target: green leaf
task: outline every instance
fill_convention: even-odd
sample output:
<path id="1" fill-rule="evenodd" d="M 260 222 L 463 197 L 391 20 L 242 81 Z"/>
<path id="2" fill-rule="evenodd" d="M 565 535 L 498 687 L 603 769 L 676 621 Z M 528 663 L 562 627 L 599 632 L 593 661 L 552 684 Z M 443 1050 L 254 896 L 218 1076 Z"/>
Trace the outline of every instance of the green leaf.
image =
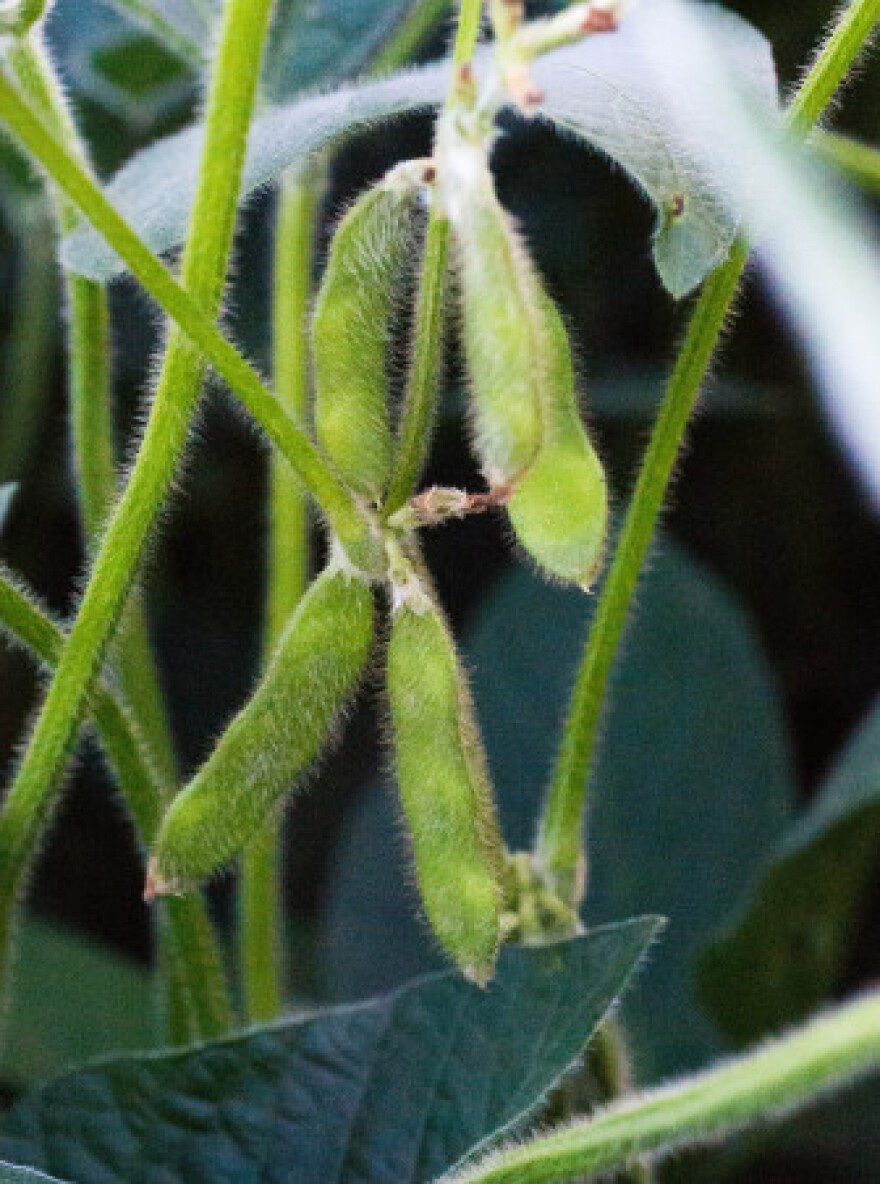
<path id="1" fill-rule="evenodd" d="M 16 483 L 5 483 L 0 486 L 0 531 L 1 533 L 6 519 L 10 510 L 17 487 Z"/>
<path id="2" fill-rule="evenodd" d="M 640 1079 L 649 1080 L 702 1065 L 718 1048 L 717 1035 L 695 996 L 695 959 L 705 938 L 723 922 L 767 851 L 772 849 L 789 821 L 794 790 L 785 733 L 770 675 L 744 612 L 717 580 L 666 540 L 651 563 L 618 664 L 591 797 L 590 886 L 585 917 L 589 923 L 641 911 L 659 912 L 669 918 L 669 929 L 646 974 L 622 1006 L 633 1042 Z M 517 850 L 530 846 L 593 604 L 580 593 L 543 585 L 523 569 L 507 577 L 477 617 L 464 648 L 499 799 L 505 838 Z M 400 870 L 400 829 L 388 794 L 371 793 L 348 820 L 334 867 L 326 918 L 325 967 L 327 981 L 349 989 L 380 989 L 397 975 L 412 973 L 432 957 L 411 887 Z M 377 957 L 382 933 L 394 933 L 395 941 Z"/>
<path id="3" fill-rule="evenodd" d="M 643 918 L 539 950 L 506 950 L 495 982 L 484 992 L 451 973 L 424 979 L 388 997 L 263 1029 L 189 1051 L 109 1062 L 54 1081 L 10 1111 L 0 1149 L 13 1159 L 103 1184 L 129 1184 L 134 1179 L 285 1181 L 295 1178 L 298 1184 L 402 1184 L 433 1179 L 489 1137 L 521 1121 L 581 1053 L 590 1036 L 625 985 L 658 928 L 657 920 Z"/>
<path id="4" fill-rule="evenodd" d="M 290 98 L 308 88 L 338 83 L 351 78 L 367 68 L 418 9 L 432 6 L 442 15 L 444 5 L 428 0 L 321 0 L 317 3 L 304 4 L 299 0 L 279 0 L 266 56 L 264 83 L 268 95 L 275 102 Z"/>
<path id="5" fill-rule="evenodd" d="M 16 987 L 0 1068 L 0 1077 L 17 1086 L 26 1086 L 95 1056 L 113 1051 L 149 1049 L 155 1045 L 153 985 L 147 972 L 113 952 L 66 931 L 44 923 L 29 921 L 20 932 L 17 958 Z"/>
<path id="6" fill-rule="evenodd" d="M 690 142 L 692 154 L 716 199 L 756 242 L 756 253 L 799 338 L 813 369 L 829 415 L 880 505 L 880 416 L 877 412 L 876 374 L 880 373 L 880 262 L 873 225 L 850 191 L 843 190 L 805 149 L 783 139 L 778 123 L 757 107 L 728 60 L 729 37 L 697 17 L 700 8 L 677 0 L 655 0 L 652 10 L 673 42 L 690 45 L 690 52 L 670 62 L 658 44 L 643 38 L 646 65 L 656 84 L 667 87 L 669 125 Z M 725 153 L 718 152 L 719 131 L 724 137 Z"/>
<path id="7" fill-rule="evenodd" d="M 0 1184 L 66 1184 L 55 1177 L 50 1177 L 34 1170 L 0 1162 Z"/>
<path id="8" fill-rule="evenodd" d="M 880 841 L 880 701 L 845 750 L 809 810 L 799 819 L 767 864 L 731 928 L 707 949 L 701 963 L 702 996 L 725 1031 L 738 1042 L 749 1041 L 807 1015 L 826 999 L 839 982 L 857 934 L 855 920 L 874 878 Z"/>
<path id="9" fill-rule="evenodd" d="M 654 21 L 652 5 L 639 7 L 614 36 L 594 37 L 540 61 L 535 74 L 546 95 L 545 113 L 561 128 L 596 146 L 622 166 L 659 209 L 660 221 L 654 252 L 662 279 L 679 296 L 694 287 L 725 254 L 735 233 L 735 218 L 707 185 L 706 168 L 693 165 L 692 136 L 667 123 L 665 84 L 645 69 L 644 39 L 665 38 L 663 25 Z M 251 134 L 242 190 L 244 198 L 321 147 L 399 113 L 439 105 L 447 91 L 449 68 L 445 62 L 383 81 L 345 88 L 274 109 L 255 121 Z M 111 200 L 156 251 L 166 251 L 182 243 L 196 185 L 202 130 L 195 126 L 136 155 L 109 186 Z M 734 70 L 758 104 L 776 107 L 776 81 L 769 46 L 759 34 L 737 18 L 710 7 L 701 10 L 700 24 L 723 27 Z M 99 280 L 109 279 L 123 267 L 95 233 L 84 227 L 67 240 L 63 252 L 64 266 Z M 723 125 L 713 124 L 716 152 L 724 157 L 725 168 L 711 174 L 733 174 L 738 163 L 726 154 Z M 486 50 L 478 57 L 478 70 L 490 69 L 491 54 Z M 667 45 L 671 54 L 686 55 L 686 46 Z"/>

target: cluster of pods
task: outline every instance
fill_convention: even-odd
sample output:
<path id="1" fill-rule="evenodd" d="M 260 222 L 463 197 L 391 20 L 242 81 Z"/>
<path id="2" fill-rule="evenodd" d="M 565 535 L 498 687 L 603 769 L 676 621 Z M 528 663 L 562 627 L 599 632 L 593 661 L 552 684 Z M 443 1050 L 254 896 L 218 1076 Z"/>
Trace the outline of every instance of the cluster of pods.
<path id="1" fill-rule="evenodd" d="M 470 381 L 473 444 L 494 503 L 504 505 L 519 545 L 550 578 L 589 588 L 600 564 L 608 522 L 605 476 L 581 419 L 568 333 L 495 189 L 489 163 L 494 121 L 475 103 L 463 103 L 441 116 L 434 159 L 400 165 L 357 200 L 338 224 L 312 314 L 311 335 L 315 438 L 349 489 L 375 515 L 388 559 L 383 579 L 359 571 L 337 544 L 289 623 L 263 679 L 165 817 L 151 860 L 148 895 L 184 890 L 231 860 L 258 832 L 275 805 L 307 775 L 353 696 L 372 658 L 376 626 L 375 587 L 385 585 L 391 621 L 384 661 L 398 786 L 425 915 L 443 949 L 469 977 L 482 984 L 491 978 L 501 939 L 511 928 L 516 863 L 503 847 L 486 759 L 454 642 L 418 553 L 419 508 L 455 512 L 470 500 L 460 491 L 431 491 L 386 520 L 380 514 L 394 464 L 396 442 L 388 396 L 388 348 L 392 318 L 417 236 L 417 206 L 428 201 L 451 227 L 459 318 Z"/>

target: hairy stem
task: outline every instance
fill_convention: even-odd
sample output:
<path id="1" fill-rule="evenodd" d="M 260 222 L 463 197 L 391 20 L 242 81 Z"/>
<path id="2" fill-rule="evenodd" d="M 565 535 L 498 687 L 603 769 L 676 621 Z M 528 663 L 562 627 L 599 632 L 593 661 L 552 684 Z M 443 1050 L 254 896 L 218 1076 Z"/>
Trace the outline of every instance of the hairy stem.
<path id="1" fill-rule="evenodd" d="M 355 563 L 366 567 L 375 562 L 379 550 L 370 523 L 301 426 L 288 416 L 248 362 L 221 334 L 215 323 L 122 218 L 65 148 L 43 127 L 0 71 L 0 117 L 122 259 L 149 294 L 195 347 L 193 353 L 206 358 L 268 435 L 321 509 Z"/>
<path id="2" fill-rule="evenodd" d="M 178 983 L 176 994 L 187 1019 L 182 1023 L 179 1007 L 168 1017 L 171 1033 L 182 1031 L 186 1040 L 210 1038 L 230 1030 L 232 1013 L 217 942 L 201 896 L 194 895 L 184 900 L 170 900 L 164 905 L 160 919 L 160 956 Z M 153 842 L 168 797 L 144 749 L 128 710 L 104 683 L 98 682 L 90 692 L 89 705 L 103 749 L 145 848 Z M 65 636 L 57 624 L 0 568 L 0 629 L 50 670 L 56 668 L 64 648 Z"/>
<path id="3" fill-rule="evenodd" d="M 853 182 L 875 195 L 880 195 L 880 148 L 864 144 L 845 136 L 827 132 L 817 132 L 810 138 L 810 144 L 822 160 L 838 169 Z"/>
<path id="4" fill-rule="evenodd" d="M 417 304 L 414 346 L 399 434 L 393 474 L 383 508 L 383 516 L 386 520 L 406 503 L 415 490 L 427 456 L 435 416 L 441 371 L 449 232 L 449 222 L 432 210 L 427 228 Z"/>
<path id="5" fill-rule="evenodd" d="M 636 586 L 652 538 L 686 428 L 712 360 L 748 259 L 748 245 L 737 241 L 727 261 L 708 279 L 694 309 L 638 478 L 609 573 L 606 578 L 571 701 L 552 782 L 539 827 L 537 853 L 564 898 L 577 905 L 583 893 L 583 826 L 588 778 L 608 682 Z M 802 136 L 814 125 L 866 42 L 880 16 L 880 0 L 856 0 L 843 14 L 792 102 L 788 117 L 791 130 Z"/>
<path id="6" fill-rule="evenodd" d="M 663 1157 L 680 1148 L 698 1146 L 775 1115 L 780 1117 L 856 1080 L 880 1066 L 880 994 L 873 993 L 817 1019 L 797 1031 L 758 1050 L 671 1085 L 637 1095 L 598 1113 L 595 1117 L 489 1157 L 483 1164 L 448 1177 L 449 1184 L 557 1184 L 632 1164 L 642 1156 Z"/>
<path id="7" fill-rule="evenodd" d="M 46 389 L 52 364 L 55 338 L 57 291 L 53 241 L 49 216 L 41 203 L 35 203 L 23 220 L 17 259 L 17 277 L 13 319 L 4 352 L 0 394 L 0 483 L 20 478 L 30 458 L 39 429 L 41 401 Z"/>
<path id="8" fill-rule="evenodd" d="M 109 310 L 106 287 L 80 276 L 65 272 L 64 279 L 67 303 L 70 415 L 77 490 L 88 549 L 95 549 L 117 493 L 114 431 L 111 398 Z M 176 766 L 171 735 L 150 643 L 146 618 L 137 592 L 129 603 L 117 643 L 122 686 L 159 771 L 170 784 L 176 779 Z M 68 110 L 50 58 L 39 33 L 34 33 L 13 45 L 7 56 L 23 93 L 56 137 L 68 143 L 84 171 L 90 171 L 89 156 Z M 78 214 L 70 202 L 53 187 L 58 223 L 63 236 L 78 224 Z"/>
<path id="9" fill-rule="evenodd" d="M 308 409 L 308 319 L 316 214 L 323 186 L 323 169 L 317 168 L 284 177 L 279 194 L 275 238 L 273 318 L 274 384 L 277 399 L 293 418 L 304 423 Z M 278 1015 L 283 999 L 282 819 L 276 811 L 243 856 L 239 892 L 239 937 L 246 1011 L 252 1022 L 269 1021 Z M 266 622 L 264 644 L 264 663 L 271 658 L 286 625 L 305 590 L 308 578 L 309 533 L 306 501 L 301 488 L 283 462 L 274 454 L 270 460 L 270 498 Z"/>
<path id="10" fill-rule="evenodd" d="M 199 350 L 176 328 L 171 331 L 145 435 L 130 480 L 109 523 L 76 619 L 0 818 L 0 960 L 4 978 L 8 969 L 12 922 L 27 870 L 57 792 L 66 757 L 72 744 L 90 686 L 96 676 L 130 590 L 150 532 L 168 492 L 189 433 L 205 369 Z M 205 143 L 199 185 L 183 259 L 183 286 L 212 322 L 219 311 L 231 247 L 244 153 L 272 0 L 230 0 L 225 8 L 219 49 L 208 101 Z M 77 174 L 89 179 L 74 161 Z"/>

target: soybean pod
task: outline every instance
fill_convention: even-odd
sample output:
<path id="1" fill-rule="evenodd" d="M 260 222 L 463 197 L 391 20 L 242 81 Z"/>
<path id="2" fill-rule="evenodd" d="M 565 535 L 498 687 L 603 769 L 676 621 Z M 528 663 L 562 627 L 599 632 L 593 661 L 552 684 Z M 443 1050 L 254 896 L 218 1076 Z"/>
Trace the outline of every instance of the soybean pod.
<path id="1" fill-rule="evenodd" d="M 600 566 L 607 530 L 608 508 L 606 483 L 603 468 L 588 436 L 580 414 L 568 335 L 560 314 L 549 296 L 540 290 L 539 301 L 550 348 L 543 391 L 545 435 L 538 457 L 516 486 L 507 508 L 518 541 L 551 578 L 589 588 Z"/>
<path id="2" fill-rule="evenodd" d="M 316 301 L 311 330 L 315 393 L 315 426 L 318 440 L 350 488 L 374 501 L 382 495 L 391 473 L 392 437 L 388 407 L 387 351 L 395 288 L 412 241 L 410 201 L 415 191 L 414 176 L 417 161 L 397 168 L 358 199 L 338 225 L 332 240 L 328 261 Z"/>
<path id="3" fill-rule="evenodd" d="M 468 977 L 482 985 L 491 979 L 499 945 L 502 900 L 503 852 L 484 753 L 476 728 L 468 690 L 448 628 L 439 610 L 415 579 L 397 599 L 387 656 L 387 676 L 399 792 L 412 844 L 417 881 L 427 918 L 441 946 Z"/>
<path id="4" fill-rule="evenodd" d="M 262 680 L 249 702 L 235 717 L 198 773 L 174 800 L 161 825 L 154 850 L 146 896 L 181 891 L 215 871 L 243 849 L 258 832 L 271 810 L 317 758 L 362 676 L 370 654 L 374 628 L 373 592 L 358 576 L 332 562 L 309 589 L 293 615 Z"/>
<path id="5" fill-rule="evenodd" d="M 532 264 L 512 222 L 496 197 L 483 145 L 452 137 L 444 152 L 443 194 L 455 236 L 463 318 L 463 337 L 471 387 L 475 447 L 489 485 L 508 485 L 517 479 L 535 459 L 542 440 L 542 389 L 547 352 L 543 324 L 535 297 L 537 283 Z"/>

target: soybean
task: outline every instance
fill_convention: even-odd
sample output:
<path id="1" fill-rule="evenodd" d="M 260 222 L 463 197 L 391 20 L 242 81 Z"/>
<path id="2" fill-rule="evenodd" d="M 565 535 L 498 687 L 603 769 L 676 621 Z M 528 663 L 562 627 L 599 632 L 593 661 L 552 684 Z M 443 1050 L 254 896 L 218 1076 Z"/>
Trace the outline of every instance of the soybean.
<path id="1" fill-rule="evenodd" d="M 468 690 L 448 629 L 438 608 L 421 589 L 398 605 L 393 619 L 386 663 L 399 791 L 413 848 L 416 877 L 427 918 L 441 946 L 469 978 L 483 986 L 492 976 L 499 945 L 502 896 L 503 852 L 485 758 L 476 727 Z"/>
<path id="2" fill-rule="evenodd" d="M 390 476 L 392 441 L 387 395 L 387 350 L 395 287 L 412 240 L 408 202 L 413 190 L 392 174 L 360 197 L 341 221 L 332 240 L 328 262 L 317 297 L 312 324 L 312 348 L 315 388 L 315 426 L 318 440 L 351 489 L 375 501 L 381 496 Z"/>
<path id="3" fill-rule="evenodd" d="M 173 802 L 162 823 L 155 847 L 146 896 L 180 891 L 216 871 L 241 850 L 256 835 L 271 810 L 316 759 L 363 674 L 371 649 L 374 627 L 374 609 L 371 589 L 359 578 L 332 562 L 312 585 L 290 620 L 265 675 L 249 702 L 233 720 L 204 765 Z"/>
<path id="4" fill-rule="evenodd" d="M 606 483 L 603 468 L 581 420 L 569 339 L 561 317 L 552 300 L 540 290 L 539 303 L 550 348 L 543 392 L 545 433 L 539 456 L 517 485 L 507 507 L 518 541 L 551 578 L 589 588 L 601 563 L 607 528 L 608 508 Z"/>
<path id="5" fill-rule="evenodd" d="M 452 174 L 446 179 L 447 191 L 454 185 L 456 193 L 448 199 L 449 216 L 455 231 L 462 303 L 464 348 L 471 381 L 475 447 L 490 486 L 510 484 L 534 461 L 542 441 L 542 389 L 547 348 L 535 295 L 537 282 L 530 259 L 509 217 L 497 200 L 483 152 L 471 145 L 455 145 L 448 154 Z"/>

